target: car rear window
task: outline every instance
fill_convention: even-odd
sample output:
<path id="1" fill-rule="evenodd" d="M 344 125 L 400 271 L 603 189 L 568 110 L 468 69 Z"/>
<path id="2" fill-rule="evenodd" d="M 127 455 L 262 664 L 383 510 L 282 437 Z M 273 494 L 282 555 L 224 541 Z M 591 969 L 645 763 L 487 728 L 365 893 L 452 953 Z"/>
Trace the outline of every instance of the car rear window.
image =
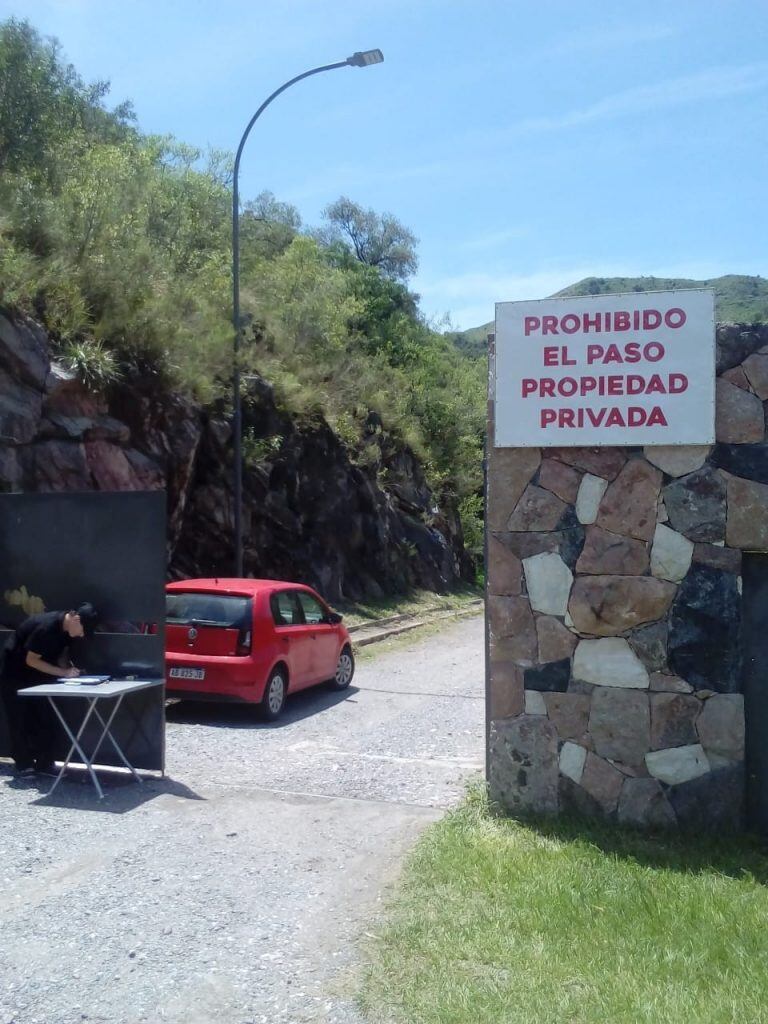
<path id="1" fill-rule="evenodd" d="M 251 598 L 244 597 L 196 592 L 176 592 L 166 594 L 166 621 L 171 624 L 189 625 L 193 624 L 216 626 L 227 628 L 249 628 L 251 620 Z"/>

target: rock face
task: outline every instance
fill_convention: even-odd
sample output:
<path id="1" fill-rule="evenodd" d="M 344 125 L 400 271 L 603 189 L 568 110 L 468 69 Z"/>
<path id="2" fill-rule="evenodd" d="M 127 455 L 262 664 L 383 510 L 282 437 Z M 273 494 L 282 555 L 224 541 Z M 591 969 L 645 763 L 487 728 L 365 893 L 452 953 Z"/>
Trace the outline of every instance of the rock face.
<path id="1" fill-rule="evenodd" d="M 102 396 L 88 392 L 72 375 L 52 362 L 50 339 L 33 321 L 6 313 L 0 319 L 0 491 L 128 490 L 161 489 L 167 490 L 169 570 L 172 577 L 231 575 L 233 558 L 233 516 L 230 425 L 214 409 L 202 407 L 178 395 L 163 393 L 151 379 L 125 381 Z M 245 435 L 266 441 L 263 452 L 247 457 L 244 469 L 245 572 L 255 576 L 302 580 L 319 588 L 329 600 L 371 598 L 415 585 L 435 590 L 446 589 L 468 573 L 457 512 L 448 504 L 439 512 L 420 465 L 411 450 L 391 439 L 372 418 L 364 466 L 355 464 L 349 451 L 325 423 L 292 418 L 278 410 L 268 383 L 255 378 L 243 403 Z M 535 462 L 530 475 L 538 468 L 538 453 L 528 453 L 520 461 Z"/>

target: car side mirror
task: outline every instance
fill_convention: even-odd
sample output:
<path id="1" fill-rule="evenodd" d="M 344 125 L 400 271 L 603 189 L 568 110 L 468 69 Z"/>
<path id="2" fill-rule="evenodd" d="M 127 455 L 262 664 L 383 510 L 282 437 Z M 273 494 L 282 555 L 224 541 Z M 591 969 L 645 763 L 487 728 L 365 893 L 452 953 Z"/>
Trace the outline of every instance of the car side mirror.
<path id="1" fill-rule="evenodd" d="M 341 614 L 337 612 L 332 611 L 327 614 L 326 618 L 326 622 L 330 624 L 338 624 L 342 622 L 343 618 Z"/>

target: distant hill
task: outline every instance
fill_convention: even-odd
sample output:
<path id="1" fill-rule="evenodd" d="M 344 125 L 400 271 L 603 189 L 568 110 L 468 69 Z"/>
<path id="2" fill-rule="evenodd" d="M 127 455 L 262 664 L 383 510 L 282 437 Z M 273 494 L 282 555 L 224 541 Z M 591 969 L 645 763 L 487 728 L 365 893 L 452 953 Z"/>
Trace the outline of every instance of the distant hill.
<path id="1" fill-rule="evenodd" d="M 649 277 L 624 278 L 620 277 L 604 278 L 588 277 L 556 293 L 556 296 L 582 295 L 665 290 L 702 287 L 712 287 L 715 293 L 716 319 L 721 322 L 742 322 L 747 323 L 768 322 L 768 280 L 759 276 L 726 275 L 718 278 L 707 280 Z M 467 354 L 475 356 L 484 353 L 488 333 L 493 331 L 495 325 L 492 321 L 484 325 L 461 332 L 452 332 L 450 336 L 456 345 Z"/>

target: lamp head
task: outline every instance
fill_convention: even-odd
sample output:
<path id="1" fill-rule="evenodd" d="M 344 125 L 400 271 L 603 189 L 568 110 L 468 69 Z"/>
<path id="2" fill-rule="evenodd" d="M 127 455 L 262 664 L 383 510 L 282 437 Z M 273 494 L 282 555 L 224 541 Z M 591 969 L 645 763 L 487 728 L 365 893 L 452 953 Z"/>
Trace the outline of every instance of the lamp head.
<path id="1" fill-rule="evenodd" d="M 351 66 L 362 67 L 380 63 L 384 61 L 383 52 L 379 49 L 355 52 L 352 56 L 347 59 L 346 63 Z"/>

